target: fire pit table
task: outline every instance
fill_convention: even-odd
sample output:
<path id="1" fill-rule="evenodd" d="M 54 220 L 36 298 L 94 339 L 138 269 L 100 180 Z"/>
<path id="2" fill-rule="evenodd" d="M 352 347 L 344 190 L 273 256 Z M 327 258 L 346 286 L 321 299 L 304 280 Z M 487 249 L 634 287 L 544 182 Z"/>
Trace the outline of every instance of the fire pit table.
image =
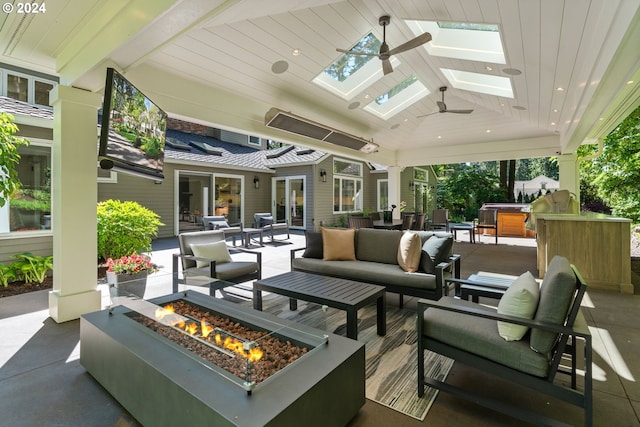
<path id="1" fill-rule="evenodd" d="M 198 292 L 186 291 L 148 300 L 122 300 L 117 307 L 80 316 L 80 361 L 83 367 L 125 408 L 143 425 L 158 426 L 269 426 L 300 425 L 311 426 L 346 425 L 365 402 L 365 364 L 364 344 L 251 309 L 232 302 L 216 299 Z M 156 331 L 170 327 L 163 324 L 156 328 L 148 327 L 148 323 L 159 323 L 167 310 L 166 304 L 187 305 L 212 317 L 226 317 L 228 325 L 240 324 L 254 332 L 277 338 L 286 344 L 303 348 L 303 354 L 282 369 L 258 383 L 253 381 L 250 357 L 241 355 L 261 346 L 261 338 L 242 341 L 237 354 L 227 350 L 215 350 L 236 358 L 247 367 L 242 377 L 235 376 L 197 353 L 194 349 L 205 344 L 204 333 L 206 322 L 202 320 L 202 332 L 192 333 L 194 344 L 184 347 Z M 156 321 L 150 318 L 156 312 Z M 201 323 L 196 318 L 192 323 Z"/>

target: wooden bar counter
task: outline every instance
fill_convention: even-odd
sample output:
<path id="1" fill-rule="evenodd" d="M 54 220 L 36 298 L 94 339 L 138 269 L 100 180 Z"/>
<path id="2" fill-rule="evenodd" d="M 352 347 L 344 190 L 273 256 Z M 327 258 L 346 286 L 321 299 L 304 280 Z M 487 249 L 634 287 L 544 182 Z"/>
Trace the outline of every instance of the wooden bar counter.
<path id="1" fill-rule="evenodd" d="M 579 215 L 553 214 L 536 214 L 537 249 L 537 261 L 539 277 L 543 277 L 546 272 L 547 265 L 556 254 L 566 257 L 579 270 L 589 287 L 633 294 L 634 290 L 631 280 L 630 251 L 630 230 L 631 220 L 601 214 L 588 213 Z"/>

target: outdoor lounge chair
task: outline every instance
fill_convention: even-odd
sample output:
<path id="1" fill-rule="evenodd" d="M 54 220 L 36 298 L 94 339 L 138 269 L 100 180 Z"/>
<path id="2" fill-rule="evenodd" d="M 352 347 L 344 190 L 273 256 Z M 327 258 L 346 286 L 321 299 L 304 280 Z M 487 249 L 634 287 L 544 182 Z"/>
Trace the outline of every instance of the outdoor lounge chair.
<path id="1" fill-rule="evenodd" d="M 261 279 L 262 263 L 262 253 L 235 247 L 230 251 L 223 249 L 227 248 L 225 240 L 226 236 L 222 230 L 207 230 L 195 232 L 183 233 L 178 236 L 180 252 L 173 255 L 172 271 L 173 277 L 173 292 L 178 292 L 180 284 L 195 286 L 205 286 L 210 284 L 212 280 L 216 279 L 234 283 L 241 283 L 256 279 Z M 230 252 L 251 254 L 256 257 L 256 261 L 234 260 Z M 179 277 L 179 263 L 182 269 L 182 278 Z M 194 255 L 194 245 L 196 250 L 199 256 Z M 212 293 L 216 292 L 210 287 Z"/>
<path id="2" fill-rule="evenodd" d="M 290 239 L 289 227 L 285 220 L 274 222 L 272 214 L 268 213 L 255 213 L 254 216 L 254 228 L 262 228 L 264 233 L 269 236 L 271 242 L 275 242 L 275 234 L 286 234 L 286 238 L 279 239 L 281 240 L 286 240 Z"/>
<path id="3" fill-rule="evenodd" d="M 592 350 L 591 337 L 585 320 L 579 309 L 586 286 L 580 275 L 565 257 L 556 256 L 552 260 L 532 306 L 533 316 L 532 321 L 520 316 L 500 314 L 494 310 L 479 304 L 447 296 L 437 301 L 419 300 L 417 322 L 418 350 L 418 395 L 423 396 L 425 385 L 454 394 L 459 397 L 528 422 L 546 425 L 557 425 L 556 420 L 550 420 L 540 414 L 471 392 L 444 382 L 438 379 L 425 377 L 424 364 L 424 349 L 438 353 L 486 373 L 559 399 L 582 408 L 584 412 L 584 426 L 592 426 Z M 582 392 L 576 388 L 577 353 L 576 348 L 578 340 L 584 341 L 584 352 L 581 358 L 584 363 L 584 383 Z M 528 328 L 521 339 L 508 341 L 500 335 L 503 331 L 499 332 L 504 325 L 510 329 L 515 325 L 522 325 Z M 571 378 L 571 388 L 553 380 L 558 372 L 569 374 Z M 559 366 L 563 357 L 571 359 L 571 367 Z M 521 288 L 514 283 L 509 287 L 520 292 Z"/>
<path id="4" fill-rule="evenodd" d="M 225 239 L 230 237 L 232 238 L 233 246 L 236 246 L 236 237 L 240 236 L 241 244 L 244 244 L 243 237 L 243 225 L 241 222 L 237 223 L 229 224 L 224 216 L 203 216 L 203 222 L 204 230 L 220 230 L 224 231 Z"/>

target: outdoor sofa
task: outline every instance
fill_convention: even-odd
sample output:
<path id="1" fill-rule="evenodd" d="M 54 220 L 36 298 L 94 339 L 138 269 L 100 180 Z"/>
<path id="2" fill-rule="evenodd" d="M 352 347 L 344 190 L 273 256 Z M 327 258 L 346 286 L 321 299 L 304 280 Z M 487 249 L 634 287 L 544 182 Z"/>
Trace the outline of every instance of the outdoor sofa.
<path id="1" fill-rule="evenodd" d="M 446 278 L 460 278 L 460 256 L 452 254 L 453 238 L 451 233 L 419 231 L 411 232 L 365 228 L 344 230 L 323 228 L 320 232 L 306 232 L 306 247 L 291 250 L 291 270 L 318 274 L 385 286 L 387 291 L 399 294 L 399 303 L 402 307 L 403 295 L 438 300 L 443 296 Z M 400 257 L 398 252 L 403 252 L 404 256 Z"/>

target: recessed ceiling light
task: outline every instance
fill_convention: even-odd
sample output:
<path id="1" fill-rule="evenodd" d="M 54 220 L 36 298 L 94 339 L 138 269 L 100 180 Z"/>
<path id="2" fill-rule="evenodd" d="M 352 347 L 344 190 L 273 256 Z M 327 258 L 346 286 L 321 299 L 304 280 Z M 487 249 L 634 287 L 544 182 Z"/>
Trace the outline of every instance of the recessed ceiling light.
<path id="1" fill-rule="evenodd" d="M 521 74 L 521 71 L 517 69 L 513 68 L 506 68 L 502 70 L 504 74 L 516 76 Z"/>
<path id="2" fill-rule="evenodd" d="M 487 71 L 491 71 L 494 69 L 490 66 L 486 66 L 485 69 Z"/>
<path id="3" fill-rule="evenodd" d="M 370 95 L 369 94 L 365 94 L 364 98 L 367 99 L 371 98 L 370 97 Z"/>
<path id="4" fill-rule="evenodd" d="M 351 110 L 357 109 L 360 105 L 360 102 L 358 101 L 356 101 L 349 104 L 348 108 Z"/>
<path id="5" fill-rule="evenodd" d="M 293 49 L 292 54 L 293 56 L 297 56 L 301 55 L 301 50 L 296 48 L 297 49 Z"/>
<path id="6" fill-rule="evenodd" d="M 627 80 L 627 84 L 630 85 L 634 83 L 634 81 L 633 80 L 629 80 L 628 82 Z"/>
<path id="7" fill-rule="evenodd" d="M 439 135 L 438 134 L 437 139 L 442 139 L 442 137 L 443 136 Z"/>
<path id="8" fill-rule="evenodd" d="M 562 87 L 557 87 L 556 90 L 559 91 L 563 91 L 566 90 Z"/>
<path id="9" fill-rule="evenodd" d="M 500 104 L 503 108 L 505 105 L 505 103 L 501 102 Z"/>
<path id="10" fill-rule="evenodd" d="M 488 133 L 491 133 L 491 129 L 488 129 L 484 132 Z"/>
<path id="11" fill-rule="evenodd" d="M 405 117 L 404 122 L 408 122 L 408 118 L 406 118 Z"/>
<path id="12" fill-rule="evenodd" d="M 551 125 L 554 126 L 556 125 L 556 122 L 551 122 Z"/>
<path id="13" fill-rule="evenodd" d="M 278 74 L 285 73 L 283 72 L 287 71 L 289 65 L 287 61 L 281 60 L 274 63 L 273 62 L 271 69 L 273 73 Z"/>
<path id="14" fill-rule="evenodd" d="M 553 109 L 553 112 L 556 113 L 558 112 L 558 109 Z"/>

